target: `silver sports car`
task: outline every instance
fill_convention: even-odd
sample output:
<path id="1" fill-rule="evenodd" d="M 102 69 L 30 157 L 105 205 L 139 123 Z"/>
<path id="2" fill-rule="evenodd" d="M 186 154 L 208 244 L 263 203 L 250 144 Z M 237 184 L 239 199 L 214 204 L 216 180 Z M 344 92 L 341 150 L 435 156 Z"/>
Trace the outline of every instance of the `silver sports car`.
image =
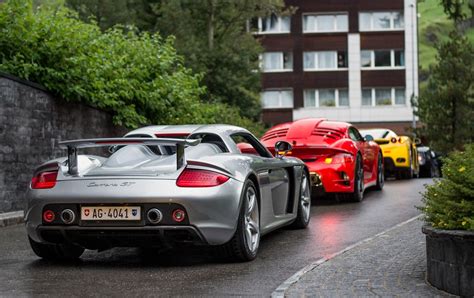
<path id="1" fill-rule="evenodd" d="M 246 261 L 256 258 L 261 236 L 282 226 L 292 225 L 297 228 L 306 228 L 310 219 L 310 191 L 308 171 L 300 159 L 285 156 L 291 149 L 291 145 L 285 142 L 276 143 L 277 153 L 276 158 L 248 131 L 240 127 L 225 125 L 182 125 L 178 126 L 150 126 L 132 131 L 122 138 L 90 139 L 59 142 L 67 151 L 67 156 L 46 162 L 35 170 L 27 195 L 26 225 L 32 250 L 41 258 L 58 259 L 79 258 L 86 249 L 104 249 L 121 246 L 132 247 L 171 247 L 182 244 L 208 245 L 223 248 L 217 250 L 237 260 Z M 109 156 L 77 154 L 80 148 L 108 147 Z"/>

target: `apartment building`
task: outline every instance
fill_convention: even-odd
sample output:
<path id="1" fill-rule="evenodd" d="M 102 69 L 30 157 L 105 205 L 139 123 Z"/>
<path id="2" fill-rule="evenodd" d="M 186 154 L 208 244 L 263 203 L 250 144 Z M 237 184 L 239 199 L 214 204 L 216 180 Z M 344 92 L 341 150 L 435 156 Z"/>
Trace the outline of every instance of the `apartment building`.
<path id="1" fill-rule="evenodd" d="M 308 117 L 320 117 L 351 122 L 361 127 L 388 127 L 400 132 L 412 126 L 413 114 L 410 98 L 418 95 L 417 13 L 416 0 L 287 0 L 286 4 L 295 8 L 295 12 L 290 16 L 272 16 L 255 20 L 253 24 L 256 36 L 260 39 L 265 51 L 261 58 L 262 82 L 263 90 L 261 96 L 264 122 L 272 125 Z"/>

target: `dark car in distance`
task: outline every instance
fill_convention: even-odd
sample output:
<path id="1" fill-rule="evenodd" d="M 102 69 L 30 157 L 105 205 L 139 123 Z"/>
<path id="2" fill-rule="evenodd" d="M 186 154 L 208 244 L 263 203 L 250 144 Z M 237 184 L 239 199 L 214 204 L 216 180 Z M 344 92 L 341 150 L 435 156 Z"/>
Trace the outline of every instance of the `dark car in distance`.
<path id="1" fill-rule="evenodd" d="M 441 177 L 441 168 L 442 162 L 439 155 L 434 152 L 430 147 L 426 146 L 417 147 L 419 164 L 420 170 L 420 177 Z"/>

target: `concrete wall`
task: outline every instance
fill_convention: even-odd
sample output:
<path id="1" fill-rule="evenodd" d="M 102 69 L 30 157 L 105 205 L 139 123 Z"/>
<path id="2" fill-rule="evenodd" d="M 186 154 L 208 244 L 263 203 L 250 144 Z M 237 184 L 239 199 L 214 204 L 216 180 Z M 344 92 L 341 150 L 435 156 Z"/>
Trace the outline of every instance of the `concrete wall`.
<path id="1" fill-rule="evenodd" d="M 111 115 L 84 105 L 75 103 L 68 103 L 53 96 L 40 86 L 0 73 L 0 213 L 24 209 L 24 196 L 30 181 L 34 168 L 43 162 L 55 157 L 64 156 L 65 152 L 56 145 L 61 140 L 80 138 L 121 136 L 125 133 L 125 129 L 113 125 Z"/>

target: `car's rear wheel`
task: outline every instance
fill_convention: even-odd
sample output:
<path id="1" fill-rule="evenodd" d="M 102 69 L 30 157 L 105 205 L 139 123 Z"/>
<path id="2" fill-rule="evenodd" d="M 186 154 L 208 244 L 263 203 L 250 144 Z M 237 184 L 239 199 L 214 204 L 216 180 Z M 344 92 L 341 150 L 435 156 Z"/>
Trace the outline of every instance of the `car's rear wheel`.
<path id="1" fill-rule="evenodd" d="M 360 155 L 358 154 L 357 156 L 355 169 L 354 180 L 354 192 L 349 195 L 351 200 L 359 202 L 363 200 L 364 187 L 364 183 L 363 178 L 364 180 L 363 170 L 362 159 Z"/>
<path id="2" fill-rule="evenodd" d="M 306 228 L 310 221 L 311 196 L 311 187 L 308 175 L 304 170 L 301 181 L 300 188 L 300 192 L 297 212 L 297 216 L 295 220 L 292 224 L 291 227 L 299 229 Z"/>
<path id="3" fill-rule="evenodd" d="M 379 151 L 378 157 L 377 172 L 377 180 L 375 189 L 380 190 L 382 190 L 384 185 L 384 178 L 383 160 L 382 155 Z"/>
<path id="4" fill-rule="evenodd" d="M 243 200 L 237 225 L 236 231 L 232 239 L 222 247 L 224 255 L 238 261 L 250 261 L 256 258 L 260 241 L 260 224 L 259 217 L 260 219 L 258 199 L 256 188 L 252 181 L 248 180 L 244 185 L 243 196 Z"/>
<path id="5" fill-rule="evenodd" d="M 72 244 L 49 244 L 39 243 L 35 241 L 28 237 L 30 245 L 35 254 L 40 257 L 44 259 L 51 260 L 72 260 L 77 259 L 84 253 L 85 249 L 79 246 Z"/>

